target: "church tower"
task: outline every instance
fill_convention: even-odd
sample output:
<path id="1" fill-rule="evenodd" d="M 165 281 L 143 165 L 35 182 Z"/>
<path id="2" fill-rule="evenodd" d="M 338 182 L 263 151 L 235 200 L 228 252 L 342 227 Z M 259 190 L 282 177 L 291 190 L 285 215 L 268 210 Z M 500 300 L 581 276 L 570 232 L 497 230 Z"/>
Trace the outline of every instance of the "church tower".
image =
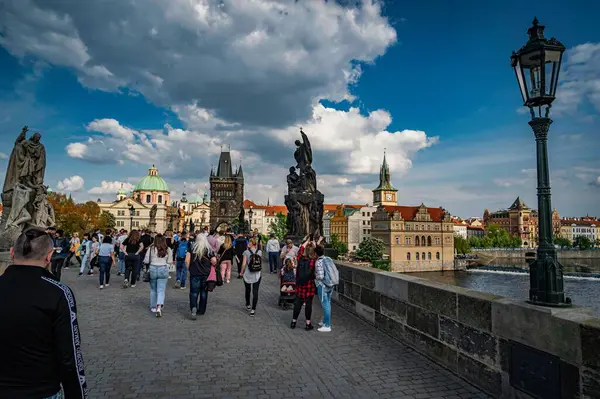
<path id="1" fill-rule="evenodd" d="M 243 208 L 244 194 L 244 177 L 241 165 L 234 172 L 232 164 L 230 150 L 224 151 L 222 150 L 220 156 L 216 172 L 211 167 L 211 172 L 209 181 L 210 185 L 210 229 L 218 228 L 223 229 L 231 225 L 234 220 L 238 219 L 240 212 Z"/>
<path id="2" fill-rule="evenodd" d="M 397 195 L 398 190 L 394 188 L 391 184 L 390 179 L 390 172 L 389 167 L 386 160 L 386 154 L 384 150 L 384 155 L 383 162 L 380 168 L 379 181 L 379 186 L 373 190 L 373 206 L 386 205 L 397 205 L 398 200 Z"/>

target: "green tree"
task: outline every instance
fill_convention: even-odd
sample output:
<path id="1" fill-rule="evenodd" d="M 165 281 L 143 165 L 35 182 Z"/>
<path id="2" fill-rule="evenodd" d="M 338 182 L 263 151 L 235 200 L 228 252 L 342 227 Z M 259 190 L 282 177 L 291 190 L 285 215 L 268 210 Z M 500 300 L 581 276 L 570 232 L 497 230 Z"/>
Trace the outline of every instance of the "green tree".
<path id="1" fill-rule="evenodd" d="M 511 239 L 511 247 L 514 248 L 519 248 L 521 247 L 523 242 L 520 236 L 512 236 Z"/>
<path id="2" fill-rule="evenodd" d="M 571 247 L 571 243 L 567 238 L 561 237 L 554 237 L 554 241 L 553 239 L 554 244 L 562 248 L 569 248 Z"/>
<path id="3" fill-rule="evenodd" d="M 331 237 L 331 245 L 333 249 L 337 251 L 338 255 L 344 255 L 348 253 L 348 249 L 347 245 L 343 242 L 339 240 L 339 238 L 336 234 L 332 234 Z"/>
<path id="4" fill-rule="evenodd" d="M 457 253 L 459 254 L 463 254 L 463 255 L 468 253 L 471 252 L 471 248 L 468 241 L 463 237 L 455 234 L 454 239 L 454 247 Z"/>
<path id="5" fill-rule="evenodd" d="M 473 248 L 482 248 L 482 242 L 481 238 L 476 236 L 473 236 L 469 238 L 468 242 L 470 247 Z"/>
<path id="6" fill-rule="evenodd" d="M 100 214 L 100 215 L 97 228 L 103 230 L 110 229 L 114 229 L 116 225 L 116 223 L 115 216 L 111 213 L 104 211 Z"/>
<path id="7" fill-rule="evenodd" d="M 368 237 L 360 243 L 356 252 L 356 257 L 362 260 L 367 260 L 371 262 L 382 259 L 385 248 L 385 244 L 382 240 L 372 237 Z"/>
<path id="8" fill-rule="evenodd" d="M 598 238 L 597 240 L 596 238 L 595 245 L 596 247 L 600 247 L 600 238 Z"/>
<path id="9" fill-rule="evenodd" d="M 574 241 L 573 243 L 573 247 L 576 247 L 582 250 L 586 250 L 591 248 L 593 244 L 591 240 L 588 237 L 584 236 L 577 236 Z"/>
<path id="10" fill-rule="evenodd" d="M 287 216 L 281 213 L 278 213 L 275 220 L 271 222 L 269 228 L 271 232 L 275 234 L 276 238 L 280 241 L 283 241 L 288 234 L 287 223 Z"/>

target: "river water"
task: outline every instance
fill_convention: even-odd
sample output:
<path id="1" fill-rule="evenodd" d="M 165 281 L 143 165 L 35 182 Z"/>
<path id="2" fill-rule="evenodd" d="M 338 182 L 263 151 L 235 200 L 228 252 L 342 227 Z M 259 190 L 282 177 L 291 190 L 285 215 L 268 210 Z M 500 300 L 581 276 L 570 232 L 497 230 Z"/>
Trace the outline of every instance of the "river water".
<path id="1" fill-rule="evenodd" d="M 475 268 L 464 271 L 432 272 L 410 273 L 410 275 L 424 278 L 447 284 L 495 294 L 500 296 L 526 300 L 529 292 L 529 276 L 526 272 L 526 264 L 500 263 L 483 268 Z M 590 308 L 600 316 L 600 259 L 594 259 L 584 263 L 578 261 L 574 263 L 562 261 L 564 268 L 564 288 L 566 296 L 570 297 L 574 305 Z"/>

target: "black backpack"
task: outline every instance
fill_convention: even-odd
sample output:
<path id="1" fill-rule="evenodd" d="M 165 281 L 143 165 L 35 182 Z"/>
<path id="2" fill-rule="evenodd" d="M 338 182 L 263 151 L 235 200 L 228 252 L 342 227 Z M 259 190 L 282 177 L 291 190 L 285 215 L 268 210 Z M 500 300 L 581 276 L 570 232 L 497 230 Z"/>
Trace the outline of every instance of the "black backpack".
<path id="1" fill-rule="evenodd" d="M 257 272 L 261 271 L 262 267 L 262 257 L 255 251 L 250 253 L 252 254 L 251 255 L 249 260 L 248 261 L 248 268 L 250 272 Z"/>
<path id="2" fill-rule="evenodd" d="M 314 279 L 314 269 L 311 269 L 310 264 L 310 259 L 303 257 L 298 261 L 296 277 L 296 284 L 301 285 L 307 284 L 309 281 Z"/>

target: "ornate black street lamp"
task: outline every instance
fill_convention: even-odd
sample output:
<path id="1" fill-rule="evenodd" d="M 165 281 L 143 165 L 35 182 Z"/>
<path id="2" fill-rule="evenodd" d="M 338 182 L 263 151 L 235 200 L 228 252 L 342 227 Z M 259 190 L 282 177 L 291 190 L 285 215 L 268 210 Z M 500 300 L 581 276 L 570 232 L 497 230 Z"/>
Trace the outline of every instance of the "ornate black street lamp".
<path id="1" fill-rule="evenodd" d="M 134 207 L 131 203 L 129 208 L 130 222 L 130 231 L 132 231 L 133 227 L 133 217 L 135 216 L 135 212 L 136 212 Z"/>
<path id="2" fill-rule="evenodd" d="M 535 17 L 532 27 L 528 31 L 529 39 L 525 45 L 511 55 L 511 65 L 514 69 L 525 106 L 529 107 L 531 116 L 529 124 L 532 128 L 536 139 L 537 157 L 537 180 L 539 240 L 536 260 L 530 264 L 530 285 L 529 300 L 532 304 L 547 306 L 569 306 L 571 301 L 564 293 L 562 266 L 558 261 L 553 239 L 551 196 L 547 148 L 547 136 L 552 121 L 549 117 L 550 107 L 555 98 L 560 67 L 565 47 L 555 38 L 545 39 L 544 28 Z"/>
<path id="3" fill-rule="evenodd" d="M 252 220 L 253 212 L 252 207 L 251 205 L 248 213 L 249 219 L 249 232 L 253 231 L 252 230 Z"/>

